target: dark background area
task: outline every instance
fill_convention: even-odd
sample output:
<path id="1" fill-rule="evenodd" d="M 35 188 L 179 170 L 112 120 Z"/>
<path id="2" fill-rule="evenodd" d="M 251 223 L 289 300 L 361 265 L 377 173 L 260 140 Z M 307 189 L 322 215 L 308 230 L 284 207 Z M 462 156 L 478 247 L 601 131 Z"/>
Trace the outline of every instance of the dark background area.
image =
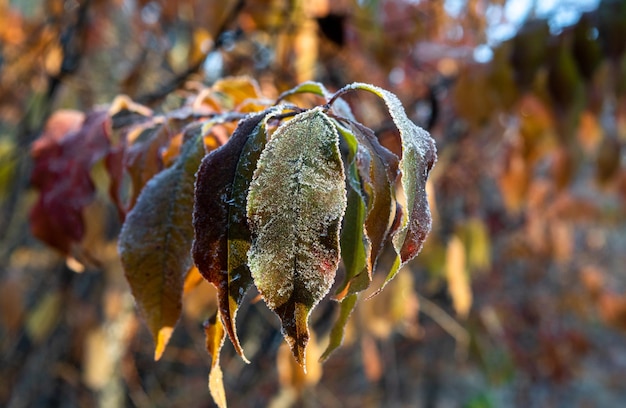
<path id="1" fill-rule="evenodd" d="M 353 81 L 372 83 L 397 93 L 412 120 L 429 130 L 437 142 L 439 158 L 428 185 L 435 225 L 421 254 L 405 268 L 381 295 L 359 304 L 350 321 L 346 341 L 323 366 L 310 367 L 307 379 L 295 374 L 292 358 L 281 337 L 277 318 L 251 293 L 237 316 L 241 341 L 251 364 L 245 365 L 227 342 L 221 359 L 230 406 L 381 407 L 618 407 L 626 403 L 626 178 L 626 1 L 604 0 L 582 9 L 579 2 L 562 1 L 546 12 L 537 1 L 525 12 L 513 12 L 516 0 L 416 1 L 283 0 L 207 1 L 0 0 L 0 405 L 9 407 L 172 406 L 214 406 L 206 386 L 209 363 L 201 322 L 216 310 L 214 290 L 205 282 L 185 294 L 184 314 L 160 362 L 153 361 L 154 345 L 136 310 L 118 258 L 116 240 L 121 223 L 106 193 L 107 183 L 101 164 L 93 165 L 92 176 L 98 188 L 97 198 L 84 209 L 86 232 L 76 249 L 82 256 L 65 257 L 32 237 L 28 215 L 39 194 L 31 185 L 33 162 L 29 152 L 51 113 L 63 109 L 88 111 L 123 94 L 160 112 L 176 108 L 182 98 L 229 75 L 250 75 L 269 99 L 305 80 L 318 80 L 333 90 Z M 391 121 L 374 97 L 348 96 L 357 117 L 374 127 L 383 142 L 392 147 L 395 136 Z M 310 346 L 321 355 L 338 305 L 329 300 L 322 303 L 311 319 L 317 336 Z M 392 257 L 382 257 L 379 280 Z"/>

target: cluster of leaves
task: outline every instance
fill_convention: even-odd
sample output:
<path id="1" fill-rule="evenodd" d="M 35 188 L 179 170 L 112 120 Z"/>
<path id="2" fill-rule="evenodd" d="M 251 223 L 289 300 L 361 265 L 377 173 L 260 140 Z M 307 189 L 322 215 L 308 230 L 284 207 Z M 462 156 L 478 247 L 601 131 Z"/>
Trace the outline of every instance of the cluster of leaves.
<path id="1" fill-rule="evenodd" d="M 320 83 L 306 82 L 280 95 L 276 101 L 264 100 L 256 83 L 246 77 L 222 79 L 177 110 L 160 115 L 121 96 L 109 107 L 85 115 L 61 110 L 51 118 L 42 137 L 32 146 L 35 165 L 32 182 L 41 192 L 30 216 L 33 234 L 63 252 L 76 254 L 84 234 L 83 210 L 93 198 L 96 189 L 90 173 L 97 162 L 103 161 L 109 177 L 109 194 L 124 222 L 119 238 L 119 253 L 133 294 L 156 343 L 155 359 L 160 357 L 180 316 L 185 282 L 198 272 L 218 289 L 218 317 L 207 321 L 207 348 L 214 358 L 209 383 L 215 400 L 225 404 L 218 356 L 226 334 L 245 361 L 235 326 L 236 312 L 253 283 L 270 309 L 280 317 L 283 333 L 297 362 L 305 368 L 306 347 L 310 336 L 308 322 L 311 311 L 332 288 L 341 256 L 346 274 L 335 295 L 342 308 L 323 359 L 341 344 L 344 327 L 357 299 L 357 294 L 369 287 L 380 254 L 387 241 L 393 244 L 397 258 L 387 275 L 384 285 L 419 252 L 432 224 L 426 193 L 426 181 L 437 156 L 434 142 L 428 133 L 409 120 L 398 98 L 384 89 L 357 82 L 331 94 Z M 341 96 L 353 90 L 366 90 L 383 99 L 400 134 L 402 159 L 381 145 L 373 131 L 358 122 Z M 306 109 L 284 101 L 301 93 L 312 93 L 325 103 Z M 404 194 L 396 196 L 396 188 L 401 188 Z"/>

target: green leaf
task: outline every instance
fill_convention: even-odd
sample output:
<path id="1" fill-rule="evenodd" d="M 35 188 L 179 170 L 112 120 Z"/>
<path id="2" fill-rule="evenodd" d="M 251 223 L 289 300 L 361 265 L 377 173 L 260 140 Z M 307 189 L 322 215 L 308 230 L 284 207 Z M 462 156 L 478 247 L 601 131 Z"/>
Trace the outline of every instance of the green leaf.
<path id="1" fill-rule="evenodd" d="M 366 216 L 361 220 L 355 222 L 365 234 L 367 253 L 366 270 L 353 274 L 347 268 L 346 279 L 343 285 L 338 288 L 338 300 L 349 294 L 358 293 L 368 287 L 379 256 L 388 237 L 396 206 L 394 189 L 394 185 L 398 172 L 398 156 L 381 146 L 372 130 L 356 122 L 349 121 L 345 127 L 340 125 L 337 127 L 340 133 L 351 147 L 354 143 L 359 147 L 355 155 L 354 165 L 358 171 L 358 175 L 349 178 L 353 187 L 360 191 L 365 200 L 366 210 Z M 349 215 L 351 210 L 349 205 L 346 215 L 346 220 L 351 219 Z M 352 232 L 353 239 L 357 242 L 359 237 Z M 344 227 L 347 234 L 353 229 Z M 345 253 L 342 248 L 344 263 L 346 258 Z"/>
<path id="2" fill-rule="evenodd" d="M 371 242 L 365 235 L 363 226 L 365 219 L 366 209 L 363 197 L 349 183 L 347 187 L 347 204 L 340 241 L 342 258 L 345 269 L 345 276 L 344 281 L 337 290 L 335 297 L 336 300 L 342 300 L 346 295 L 366 289 L 371 281 L 371 273 L 368 268 L 367 261 L 368 256 L 371 251 Z"/>
<path id="3" fill-rule="evenodd" d="M 347 325 L 350 316 L 355 307 L 358 296 L 357 294 L 350 294 L 341 301 L 340 312 L 338 318 L 330 332 L 330 340 L 326 349 L 320 358 L 320 362 L 327 360 L 331 353 L 341 346 L 345 332 L 345 326 Z"/>
<path id="4" fill-rule="evenodd" d="M 227 332 L 238 354 L 247 362 L 236 333 L 235 324 L 236 311 L 252 281 L 247 262 L 247 253 L 251 239 L 246 216 L 246 200 L 249 184 L 259 156 L 265 144 L 265 127 L 262 122 L 269 112 L 265 111 L 258 114 L 250 115 L 242 120 L 227 143 L 210 153 L 203 159 L 197 174 L 193 215 L 193 223 L 195 234 L 192 251 L 194 261 L 203 277 L 217 288 L 220 316 Z"/>
<path id="5" fill-rule="evenodd" d="M 192 217 L 194 175 L 205 152 L 202 134 L 197 126 L 186 132 L 186 139 L 179 157 L 173 166 L 159 173 L 146 184 L 138 198 L 136 204 L 128 214 L 120 234 L 118 246 L 123 266 L 134 297 L 156 343 L 155 359 L 159 358 L 180 315 L 182 304 L 182 295 L 184 276 L 191 266 L 190 250 L 193 237 Z"/>
<path id="6" fill-rule="evenodd" d="M 309 337 L 308 318 L 312 309 L 329 291 L 334 279 L 339 260 L 339 230 L 346 205 L 345 178 L 339 147 L 339 136 L 332 121 L 318 107 L 297 115 L 279 127 L 268 143 L 259 160 L 249 191 L 247 211 L 253 238 L 252 245 L 248 253 L 249 264 L 254 282 L 270 309 L 276 312 L 282 323 L 283 333 L 298 363 L 305 367 L 305 352 Z"/>
<path id="7" fill-rule="evenodd" d="M 359 83 L 354 83 L 341 89 L 331 98 L 331 102 L 347 92 L 354 90 L 365 90 L 375 94 L 383 99 L 400 134 L 402 146 L 402 158 L 399 165 L 401 173 L 402 186 L 406 201 L 401 203 L 403 208 L 398 228 L 393 234 L 392 241 L 399 258 L 395 263 L 387 277 L 383 286 L 390 281 L 401 267 L 416 256 L 419 252 L 427 235 L 430 231 L 432 221 L 425 188 L 429 173 L 436 160 L 436 149 L 434 141 L 427 132 L 413 123 L 408 117 L 400 101 L 393 93 L 369 84 Z"/>
<path id="8" fill-rule="evenodd" d="M 302 83 L 291 89 L 284 92 L 277 98 L 277 102 L 281 101 L 290 96 L 297 94 L 307 93 L 311 93 L 317 95 L 326 99 L 332 95 L 326 88 L 323 84 L 313 81 L 307 81 Z"/>

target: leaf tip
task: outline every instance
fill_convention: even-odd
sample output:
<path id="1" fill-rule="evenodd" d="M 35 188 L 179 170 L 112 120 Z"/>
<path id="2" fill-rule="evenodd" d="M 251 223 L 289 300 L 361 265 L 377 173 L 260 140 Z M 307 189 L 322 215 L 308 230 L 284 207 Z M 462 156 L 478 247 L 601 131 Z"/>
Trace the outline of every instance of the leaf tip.
<path id="1" fill-rule="evenodd" d="M 157 361 L 161 358 L 173 332 L 173 327 L 169 326 L 163 326 L 158 332 L 156 338 L 156 345 L 155 349 L 154 360 Z"/>
<path id="2" fill-rule="evenodd" d="M 303 369 L 306 374 L 306 357 L 307 345 L 309 340 L 308 317 L 311 309 L 302 303 L 293 302 L 289 302 L 276 310 L 282 321 L 282 330 L 284 337 L 288 344 L 296 361 Z"/>
<path id="3" fill-rule="evenodd" d="M 250 364 L 250 362 L 244 354 L 244 352 L 236 332 L 235 323 L 236 314 L 238 307 L 238 301 L 231 296 L 230 295 L 228 301 L 229 307 L 227 313 L 222 312 L 222 318 L 224 326 L 231 341 L 237 353 L 246 364 Z"/>
<path id="4" fill-rule="evenodd" d="M 219 365 L 217 365 L 211 369 L 208 380 L 208 387 L 211 395 L 216 405 L 220 408 L 226 408 L 227 406 L 225 391 L 223 381 L 223 373 Z"/>

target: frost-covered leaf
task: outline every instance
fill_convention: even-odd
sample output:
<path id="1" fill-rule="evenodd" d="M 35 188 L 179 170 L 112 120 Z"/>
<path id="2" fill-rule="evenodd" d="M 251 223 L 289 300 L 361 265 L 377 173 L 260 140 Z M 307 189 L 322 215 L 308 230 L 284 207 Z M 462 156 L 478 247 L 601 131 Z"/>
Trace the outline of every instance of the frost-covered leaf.
<path id="1" fill-rule="evenodd" d="M 223 380 L 223 373 L 219 362 L 220 358 L 220 353 L 225 340 L 225 332 L 221 320 L 214 314 L 209 320 L 205 322 L 204 327 L 206 342 L 206 350 L 211 356 L 211 366 L 208 381 L 208 387 L 211 395 L 214 401 L 219 408 L 226 408 L 227 405 Z"/>
<path id="2" fill-rule="evenodd" d="M 348 203 L 341 235 L 342 258 L 345 268 L 345 280 L 338 288 L 335 298 L 341 301 L 340 314 L 331 331 L 330 342 L 321 359 L 326 360 L 332 352 L 341 345 L 346 324 L 357 300 L 356 294 L 368 288 L 372 278 L 372 272 L 389 233 L 391 218 L 394 214 L 395 200 L 393 188 L 398 168 L 398 158 L 379 143 L 373 131 L 355 122 L 348 122 L 347 127 L 338 124 L 337 128 L 348 145 L 350 166 L 348 176 Z"/>
<path id="3" fill-rule="evenodd" d="M 94 200 L 95 188 L 90 172 L 93 165 L 106 155 L 110 147 L 109 133 L 110 129 L 110 120 L 107 111 L 97 111 L 87 115 L 74 111 L 58 111 L 49 119 L 41 137 L 34 142 L 31 150 L 34 166 L 31 177 L 32 185 L 39 190 L 39 197 L 30 213 L 30 225 L 34 236 L 66 254 L 70 252 L 71 245 L 81 241 L 85 233 L 85 225 L 83 217 L 83 209 Z"/>
<path id="4" fill-rule="evenodd" d="M 254 241 L 248 253 L 249 266 L 255 283 L 267 304 L 281 319 L 284 335 L 297 361 L 304 366 L 306 346 L 309 338 L 308 319 L 311 310 L 329 291 L 334 279 L 339 259 L 339 230 L 346 205 L 345 178 L 338 143 L 338 135 L 334 125 L 319 107 L 297 115 L 278 128 L 262 153 L 250 187 L 247 210 Z"/>
<path id="5" fill-rule="evenodd" d="M 184 277 L 191 265 L 190 249 L 193 238 L 192 214 L 193 202 L 193 189 L 195 173 L 205 152 L 202 134 L 197 126 L 190 130 L 179 158 L 173 166 L 159 173 L 147 183 L 138 198 L 136 204 L 128 214 L 120 234 L 118 245 L 124 269 L 134 297 L 144 318 L 157 344 L 155 358 L 159 358 L 180 315 Z"/>
<path id="6" fill-rule="evenodd" d="M 193 223 L 195 234 L 192 251 L 194 261 L 203 276 L 217 288 L 220 316 L 226 330 L 238 353 L 245 359 L 235 331 L 235 319 L 236 311 L 252 281 L 247 264 L 247 252 L 251 239 L 246 216 L 246 200 L 249 182 L 256 167 L 256 162 L 265 144 L 265 127 L 261 125 L 268 112 L 248 116 L 242 120 L 227 143 L 210 153 L 203 159 L 197 174 L 193 215 Z"/>
<path id="7" fill-rule="evenodd" d="M 432 221 L 426 193 L 426 182 L 430 171 L 436 160 L 436 149 L 434 141 L 427 132 L 413 123 L 408 117 L 400 101 L 393 93 L 369 84 L 359 83 L 354 83 L 343 88 L 336 93 L 334 98 L 353 90 L 365 90 L 373 93 L 383 99 L 400 134 L 402 147 L 402 158 L 400 162 L 401 180 L 406 202 L 401 203 L 403 208 L 398 229 L 393 234 L 392 241 L 399 258 L 385 280 L 385 284 L 390 281 L 401 267 L 416 256 L 419 252 L 427 235 L 430 231 Z"/>

